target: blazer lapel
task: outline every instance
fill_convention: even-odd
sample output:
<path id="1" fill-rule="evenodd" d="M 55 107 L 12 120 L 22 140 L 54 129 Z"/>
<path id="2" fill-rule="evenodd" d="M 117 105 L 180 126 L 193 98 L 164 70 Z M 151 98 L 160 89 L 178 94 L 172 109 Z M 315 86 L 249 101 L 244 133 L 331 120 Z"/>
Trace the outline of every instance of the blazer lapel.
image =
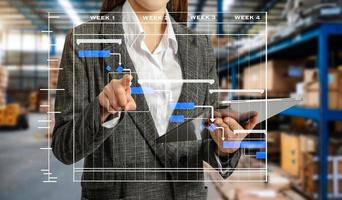
<path id="1" fill-rule="evenodd" d="M 156 148 L 160 148 L 155 141 L 159 136 L 156 128 L 154 122 L 144 95 L 141 94 L 137 95 L 132 95 L 137 105 L 137 112 L 129 112 L 128 114 L 132 119 L 136 125 L 136 126 L 145 139 L 148 144 L 153 150 L 162 162 L 162 164 L 165 159 L 161 155 L 163 155 L 163 151 Z M 121 39 L 123 43 L 119 46 L 114 46 L 115 44 L 105 44 L 104 50 L 110 50 L 114 53 L 119 53 L 121 56 L 121 64 L 124 69 L 129 69 L 132 73 L 133 78 L 132 83 L 132 87 L 141 87 L 137 79 L 138 79 L 134 65 L 128 53 L 125 42 L 124 35 L 124 31 L 121 23 L 122 21 L 121 7 L 116 8 L 118 9 L 113 10 L 115 21 L 118 23 L 110 24 L 104 24 L 102 30 L 104 34 L 113 33 L 112 35 L 104 35 L 104 38 L 109 39 Z M 105 64 L 113 66 L 114 71 L 119 64 L 119 56 L 111 56 L 104 59 Z M 161 152 L 160 155 L 157 152 Z"/>
<path id="2" fill-rule="evenodd" d="M 196 36 L 188 33 L 188 30 L 184 27 L 175 22 L 171 17 L 173 24 L 174 32 L 175 32 L 178 44 L 178 56 L 180 61 L 180 65 L 182 70 L 182 75 L 184 80 L 189 79 L 199 79 L 199 75 L 197 74 L 198 70 L 195 66 L 199 66 L 198 59 L 195 52 L 199 51 L 196 44 Z M 178 102 L 188 102 L 195 103 L 195 105 L 200 105 L 203 103 L 199 99 L 198 95 L 198 91 L 206 89 L 206 85 L 201 84 L 189 83 L 183 83 L 182 90 Z M 203 109 L 198 108 L 191 110 L 174 110 L 172 115 L 184 115 L 185 118 L 189 118 L 185 121 L 189 121 L 192 118 L 197 117 L 198 115 Z M 170 123 L 169 121 L 167 132 L 181 125 L 180 123 Z"/>

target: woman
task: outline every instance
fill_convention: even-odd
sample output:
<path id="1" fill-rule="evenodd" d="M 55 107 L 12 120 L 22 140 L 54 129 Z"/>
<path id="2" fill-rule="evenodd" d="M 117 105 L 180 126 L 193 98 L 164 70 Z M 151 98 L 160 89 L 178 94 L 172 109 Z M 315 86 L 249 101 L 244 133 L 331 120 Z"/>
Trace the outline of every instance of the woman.
<path id="1" fill-rule="evenodd" d="M 209 88 L 218 88 L 218 79 L 212 50 L 207 37 L 194 34 L 181 23 L 186 21 L 187 2 L 183 0 L 126 0 L 104 0 L 102 11 L 104 21 L 94 21 L 78 26 L 67 36 L 61 63 L 62 70 L 59 76 L 59 87 L 66 91 L 58 91 L 56 99 L 56 110 L 63 113 L 57 114 L 52 143 L 52 148 L 56 157 L 65 164 L 72 164 L 84 158 L 84 165 L 82 177 L 82 199 L 206 199 L 207 192 L 203 182 L 203 161 L 207 162 L 225 178 L 232 173 L 231 169 L 237 165 L 240 153 L 237 149 L 223 149 L 221 135 L 218 129 L 210 133 L 211 138 L 195 141 L 159 144 L 155 140 L 180 124 L 169 123 L 170 115 L 182 115 L 190 118 L 195 116 L 200 109 L 185 110 L 170 106 L 170 102 L 190 102 L 196 105 L 213 105 L 217 100 L 217 96 L 209 95 Z M 234 119 L 218 113 L 214 122 L 217 126 L 224 127 L 226 140 L 234 138 L 233 129 L 253 129 L 256 120 L 252 119 L 245 127 L 241 127 Z M 73 41 L 84 37 L 94 39 L 121 39 L 123 44 L 77 44 Z M 94 55 L 92 59 L 79 52 L 84 50 L 103 50 L 110 51 L 112 56 L 104 56 Z M 192 80 L 207 79 L 216 81 L 212 85 L 204 83 L 196 84 L 178 80 Z M 122 71 L 130 72 L 119 78 L 106 80 L 113 75 L 122 75 Z M 144 95 L 135 90 L 142 88 Z M 152 88 L 154 92 L 150 92 L 145 88 Z M 134 92 L 130 90 L 134 87 Z"/>

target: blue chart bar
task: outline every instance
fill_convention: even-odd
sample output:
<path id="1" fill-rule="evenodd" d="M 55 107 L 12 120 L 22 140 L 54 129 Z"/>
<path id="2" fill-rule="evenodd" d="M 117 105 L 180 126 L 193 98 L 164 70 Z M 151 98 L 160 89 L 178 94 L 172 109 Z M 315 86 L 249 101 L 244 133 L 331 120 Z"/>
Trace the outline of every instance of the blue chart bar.
<path id="1" fill-rule="evenodd" d="M 226 148 L 238 148 L 253 149 L 262 148 L 266 148 L 266 142 L 262 141 L 241 141 L 243 142 L 235 141 L 224 141 L 223 143 L 223 147 Z"/>
<path id="2" fill-rule="evenodd" d="M 175 123 L 183 123 L 185 121 L 184 116 L 185 115 L 172 115 L 170 118 L 170 122 Z"/>
<path id="3" fill-rule="evenodd" d="M 210 132 L 214 132 L 217 128 L 215 124 L 212 123 L 211 125 L 207 127 Z"/>
<path id="4" fill-rule="evenodd" d="M 148 87 L 131 87 L 131 94 L 134 95 L 145 94 L 143 93 L 148 94 L 149 94 L 153 93 L 153 89 Z"/>
<path id="5" fill-rule="evenodd" d="M 79 57 L 82 58 L 106 58 L 111 56 L 109 50 L 80 50 L 79 53 Z"/>
<path id="6" fill-rule="evenodd" d="M 171 109 L 180 110 L 188 110 L 193 109 L 195 108 L 195 104 L 193 103 L 181 102 L 177 102 L 179 103 L 171 103 L 170 106 Z"/>
<path id="7" fill-rule="evenodd" d="M 256 152 L 256 159 L 266 159 L 266 152 Z"/>

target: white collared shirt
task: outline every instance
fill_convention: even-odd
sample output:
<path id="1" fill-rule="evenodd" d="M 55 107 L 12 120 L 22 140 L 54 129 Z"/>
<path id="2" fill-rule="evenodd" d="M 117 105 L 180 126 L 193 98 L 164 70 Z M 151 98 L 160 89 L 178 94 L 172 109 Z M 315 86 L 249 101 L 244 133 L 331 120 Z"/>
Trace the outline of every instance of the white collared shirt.
<path id="1" fill-rule="evenodd" d="M 181 93 L 182 83 L 168 83 L 167 79 L 182 79 L 182 71 L 177 59 L 178 44 L 168 12 L 166 12 L 166 30 L 159 44 L 152 54 L 144 42 L 144 36 L 145 34 L 140 21 L 128 1 L 126 1 L 123 6 L 122 11 L 122 23 L 125 36 L 125 41 L 127 50 L 136 70 L 137 76 L 140 79 L 165 80 L 163 83 L 141 83 L 142 89 L 150 88 L 156 91 L 152 93 L 144 92 L 145 97 L 159 136 L 165 135 L 169 120 L 173 110 L 170 106 L 170 102 L 177 102 L 178 99 Z M 103 125 L 108 128 L 114 127 L 117 123 L 117 117 L 112 121 L 107 122 Z"/>

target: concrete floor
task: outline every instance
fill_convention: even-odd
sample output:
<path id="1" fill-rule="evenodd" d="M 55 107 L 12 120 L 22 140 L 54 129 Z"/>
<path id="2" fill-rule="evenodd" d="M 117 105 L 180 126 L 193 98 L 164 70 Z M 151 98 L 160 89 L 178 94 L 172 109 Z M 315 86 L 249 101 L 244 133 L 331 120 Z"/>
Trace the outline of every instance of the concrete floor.
<path id="1" fill-rule="evenodd" d="M 38 123 L 38 120 L 44 119 L 44 115 L 36 114 L 30 114 L 29 118 L 30 122 L 30 129 L 25 131 L 12 131 L 0 132 L 0 200 L 20 200 L 24 199 L 29 200 L 58 200 L 62 199 L 75 200 L 80 200 L 80 184 L 72 182 L 72 166 L 68 166 L 64 165 L 55 159 L 53 155 L 51 157 L 51 165 L 53 175 L 58 177 L 57 183 L 42 183 L 45 177 L 40 170 L 47 167 L 47 157 L 46 150 L 40 150 L 41 147 L 47 147 L 47 141 L 44 135 L 44 131 L 36 128 L 45 124 Z M 208 199 L 213 200 L 220 200 L 222 199 L 212 184 L 208 184 L 208 188 L 209 192 Z"/>
<path id="2" fill-rule="evenodd" d="M 31 114 L 29 118 L 30 122 L 30 129 L 25 131 L 14 131 L 0 132 L 0 175 L 1 179 L 0 184 L 0 199 L 13 200 L 26 199 L 31 200 L 36 200 L 49 199 L 53 200 L 68 199 L 80 199 L 80 187 L 78 183 L 72 183 L 72 166 L 66 166 L 57 161 L 52 155 L 51 163 L 53 175 L 58 177 L 58 183 L 42 183 L 45 177 L 40 170 L 47 167 L 47 157 L 46 150 L 40 150 L 41 147 L 47 147 L 47 141 L 44 135 L 44 131 L 37 128 L 39 126 L 45 126 L 37 121 L 44 118 L 45 115 Z"/>

